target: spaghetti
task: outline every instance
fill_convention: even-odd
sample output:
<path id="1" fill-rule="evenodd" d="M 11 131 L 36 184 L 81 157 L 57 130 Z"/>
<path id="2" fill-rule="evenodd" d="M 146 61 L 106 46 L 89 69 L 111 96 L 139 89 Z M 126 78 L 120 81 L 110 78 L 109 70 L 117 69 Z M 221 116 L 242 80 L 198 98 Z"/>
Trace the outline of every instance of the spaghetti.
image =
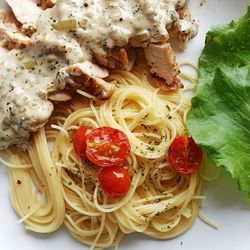
<path id="1" fill-rule="evenodd" d="M 198 172 L 191 175 L 179 175 L 172 169 L 167 161 L 166 157 L 169 146 L 177 135 L 187 134 L 186 125 L 186 119 L 190 106 L 190 99 L 185 96 L 183 90 L 164 93 L 149 84 L 143 70 L 139 69 L 132 72 L 116 71 L 111 74 L 108 81 L 116 81 L 116 89 L 109 101 L 101 102 L 79 90 L 72 102 L 57 106 L 48 124 L 37 133 L 33 134 L 32 144 L 28 152 L 21 152 L 13 147 L 3 152 L 1 160 L 7 164 L 4 160 L 6 155 L 10 156 L 9 161 L 14 163 L 8 165 L 12 188 L 12 202 L 13 206 L 29 230 L 42 233 L 49 233 L 55 231 L 64 223 L 73 237 L 92 248 L 105 248 L 117 245 L 125 234 L 140 232 L 158 239 L 168 239 L 178 236 L 190 228 L 197 216 L 202 195 L 202 180 Z M 131 187 L 126 196 L 120 199 L 111 199 L 102 191 L 98 183 L 98 169 L 90 163 L 79 158 L 73 149 L 71 141 L 75 131 L 82 125 L 86 125 L 95 128 L 102 126 L 109 126 L 123 131 L 129 139 L 131 146 L 131 153 L 125 165 L 131 177 Z"/>

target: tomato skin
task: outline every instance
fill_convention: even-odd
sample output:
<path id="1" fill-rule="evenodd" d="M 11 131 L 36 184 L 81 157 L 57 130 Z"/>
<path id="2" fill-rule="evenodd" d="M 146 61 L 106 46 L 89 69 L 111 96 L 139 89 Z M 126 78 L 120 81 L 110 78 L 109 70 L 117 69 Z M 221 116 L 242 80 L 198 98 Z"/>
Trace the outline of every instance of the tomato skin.
<path id="1" fill-rule="evenodd" d="M 73 139 L 72 141 L 75 152 L 81 157 L 86 157 L 86 137 L 87 133 L 89 133 L 92 129 L 91 127 L 87 126 L 81 126 L 76 132 L 73 137 Z"/>
<path id="2" fill-rule="evenodd" d="M 202 150 L 194 141 L 192 137 L 189 137 L 185 135 L 183 136 L 177 136 L 174 140 L 169 149 L 168 155 L 168 159 L 170 164 L 175 170 L 177 173 L 184 174 L 189 174 L 193 173 L 198 169 L 201 164 L 202 160 Z"/>
<path id="3" fill-rule="evenodd" d="M 131 184 L 131 180 L 129 175 L 127 171 L 123 168 L 119 166 L 112 166 L 114 167 L 104 168 L 102 169 L 99 175 L 99 182 L 102 189 L 110 198 L 119 198 L 125 196 L 129 190 Z"/>
<path id="4" fill-rule="evenodd" d="M 130 144 L 128 139 L 126 135 L 120 130 L 109 127 L 99 127 L 101 128 L 94 129 L 87 135 L 86 142 L 87 146 L 86 151 L 86 156 L 91 162 L 100 167 L 121 166 L 129 155 L 130 151 Z"/>

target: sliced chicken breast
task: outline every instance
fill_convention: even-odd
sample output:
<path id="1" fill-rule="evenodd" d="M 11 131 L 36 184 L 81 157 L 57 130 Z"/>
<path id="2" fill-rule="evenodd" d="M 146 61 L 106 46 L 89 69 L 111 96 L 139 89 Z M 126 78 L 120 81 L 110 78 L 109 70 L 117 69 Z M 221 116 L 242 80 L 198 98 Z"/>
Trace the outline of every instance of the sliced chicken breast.
<path id="1" fill-rule="evenodd" d="M 15 0 L 4 0 L 9 6 L 12 10 L 17 20 L 22 24 L 22 28 L 24 32 L 28 35 L 31 35 L 36 29 L 36 24 L 35 26 L 38 17 L 41 13 L 42 12 L 41 8 L 38 7 L 34 1 L 30 0 L 23 0 L 19 1 Z"/>
<path id="2" fill-rule="evenodd" d="M 180 17 L 179 31 L 177 36 L 178 38 L 185 47 L 186 45 L 186 44 L 190 38 L 192 38 L 197 32 L 198 31 L 194 29 L 195 26 L 198 30 L 198 24 L 196 25 L 193 23 L 197 21 L 191 21 L 191 14 L 188 7 L 188 6 L 187 2 L 184 7 L 178 10 L 177 11 Z"/>
<path id="3" fill-rule="evenodd" d="M 88 93 L 102 100 L 108 99 L 112 94 L 113 90 L 113 86 L 109 83 L 102 79 L 109 75 L 108 71 L 90 62 L 85 62 L 83 63 L 79 63 L 69 66 L 68 71 L 70 77 L 75 83 L 80 84 L 82 89 L 83 89 Z"/>
<path id="4" fill-rule="evenodd" d="M 109 74 L 108 71 L 90 62 L 87 61 L 83 63 L 77 63 L 69 66 L 62 69 L 58 72 L 56 82 L 57 80 L 59 86 L 63 86 L 64 91 L 68 91 L 68 94 L 73 94 L 77 89 L 81 89 L 101 100 L 107 99 L 112 95 L 113 91 L 113 85 L 102 79 L 106 78 Z M 60 101 L 55 99 L 55 93 L 52 93 L 53 97 L 49 99 L 56 101 Z M 61 99 L 64 97 L 60 96 L 58 97 Z M 64 93 L 65 100 L 67 98 Z"/>
<path id="5" fill-rule="evenodd" d="M 174 53 L 169 43 L 162 44 L 150 44 L 144 49 L 145 55 L 146 60 L 150 68 L 150 75 L 149 80 L 157 85 L 161 89 L 165 91 L 180 88 L 182 87 L 179 77 L 179 67 L 176 61 Z"/>
<path id="6" fill-rule="evenodd" d="M 98 54 L 94 54 L 94 58 L 97 64 L 111 69 L 115 69 L 130 70 L 133 66 L 135 61 L 136 55 L 135 50 L 132 48 L 126 49 L 117 47 L 108 51 L 107 50 L 107 55 L 105 56 Z"/>
<path id="7" fill-rule="evenodd" d="M 20 29 L 19 31 L 20 24 L 16 19 L 14 15 L 11 11 L 7 11 L 3 10 L 4 11 L 0 11 L 0 34 L 1 46 L 10 50 L 14 48 L 17 49 L 22 49 L 31 44 L 30 38 L 27 36 L 21 33 Z"/>
<path id="8" fill-rule="evenodd" d="M 178 39 L 181 43 L 181 47 L 184 48 L 185 48 L 188 41 L 197 34 L 198 30 L 198 23 L 196 20 L 192 20 L 190 11 L 188 7 L 188 2 L 187 2 L 183 5 L 181 5 L 181 8 L 177 9 L 177 12 L 179 16 L 179 21 L 175 24 L 173 26 L 170 30 L 168 30 L 170 37 L 173 37 Z"/>

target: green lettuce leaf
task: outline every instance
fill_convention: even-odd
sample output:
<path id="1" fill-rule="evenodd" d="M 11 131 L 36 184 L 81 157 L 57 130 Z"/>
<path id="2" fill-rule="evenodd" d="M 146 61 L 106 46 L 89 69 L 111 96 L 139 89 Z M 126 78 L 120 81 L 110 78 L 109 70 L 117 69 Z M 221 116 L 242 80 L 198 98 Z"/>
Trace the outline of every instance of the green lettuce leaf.
<path id="1" fill-rule="evenodd" d="M 238 27 L 237 26 L 243 22 L 248 20 L 249 18 L 249 16 L 250 6 L 249 6 L 247 11 L 249 12 L 245 15 L 241 17 L 237 20 L 233 20 L 228 24 L 220 24 L 215 26 L 210 30 L 207 32 L 206 39 L 206 43 L 213 39 L 215 37 L 229 30 L 233 30 Z"/>
<path id="2" fill-rule="evenodd" d="M 224 167 L 238 182 L 240 189 L 250 192 L 250 7 L 249 5 L 247 14 L 227 25 L 221 25 L 213 28 L 207 34 L 205 47 L 199 59 L 199 75 L 198 84 L 195 96 L 192 100 L 192 107 L 188 117 L 188 129 L 190 134 L 198 144 L 202 146 L 210 159 L 218 166 Z"/>

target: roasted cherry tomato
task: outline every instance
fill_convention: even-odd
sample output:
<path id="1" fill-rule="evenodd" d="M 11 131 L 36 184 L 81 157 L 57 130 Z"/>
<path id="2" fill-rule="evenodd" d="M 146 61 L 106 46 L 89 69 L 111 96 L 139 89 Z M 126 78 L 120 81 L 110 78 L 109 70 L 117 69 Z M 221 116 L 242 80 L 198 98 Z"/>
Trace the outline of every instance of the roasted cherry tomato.
<path id="1" fill-rule="evenodd" d="M 175 170 L 177 172 L 181 174 L 190 174 L 194 172 L 198 169 L 201 164 L 202 160 L 202 150 L 194 141 L 192 137 L 184 136 L 179 136 L 174 139 L 174 140 L 170 147 L 168 155 L 168 160 L 171 165 Z"/>
<path id="2" fill-rule="evenodd" d="M 125 169 L 119 166 L 112 166 L 114 167 L 104 168 L 102 169 L 99 175 L 99 179 L 100 185 L 105 193 L 110 197 L 113 198 L 118 198 L 123 196 L 127 193 L 129 189 L 131 184 L 131 180 L 130 177 Z"/>
<path id="3" fill-rule="evenodd" d="M 86 155 L 86 134 L 92 130 L 90 127 L 86 126 L 81 126 L 76 132 L 74 135 L 72 143 L 75 151 L 80 157 L 85 157 Z"/>
<path id="4" fill-rule="evenodd" d="M 122 165 L 128 156 L 130 151 L 130 146 L 129 141 L 126 135 L 120 130 L 108 127 L 99 127 L 101 128 L 94 129 L 87 135 L 86 142 L 87 146 L 86 151 L 86 156 L 90 161 L 98 166 L 102 167 L 106 167 L 117 166 Z"/>

